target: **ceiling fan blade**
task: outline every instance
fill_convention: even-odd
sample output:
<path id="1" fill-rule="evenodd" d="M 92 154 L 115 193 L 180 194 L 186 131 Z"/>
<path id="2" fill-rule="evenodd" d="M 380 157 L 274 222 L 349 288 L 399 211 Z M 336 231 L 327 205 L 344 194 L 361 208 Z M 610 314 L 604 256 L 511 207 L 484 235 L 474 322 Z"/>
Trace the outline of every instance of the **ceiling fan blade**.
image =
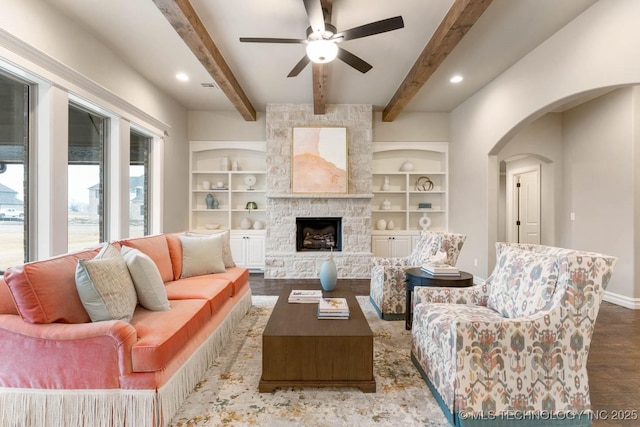
<path id="1" fill-rule="evenodd" d="M 359 71 L 364 74 L 369 71 L 373 67 L 371 65 L 355 55 L 344 49 L 339 46 L 337 57 L 344 62 Z"/>
<path id="2" fill-rule="evenodd" d="M 403 28 L 404 24 L 403 20 L 401 16 L 398 16 L 374 22 L 340 32 L 334 35 L 332 39 L 342 38 L 342 40 L 350 40 L 369 36 L 395 30 Z"/>
<path id="3" fill-rule="evenodd" d="M 239 42 L 260 43 L 285 43 L 289 44 L 300 43 L 305 43 L 308 41 L 305 39 L 299 39 L 277 38 L 261 38 L 241 37 Z"/>
<path id="4" fill-rule="evenodd" d="M 304 55 L 302 59 L 298 62 L 287 76 L 288 77 L 294 77 L 298 75 L 306 66 L 310 61 L 308 56 Z"/>
<path id="5" fill-rule="evenodd" d="M 314 33 L 318 33 L 322 34 L 325 30 L 325 24 L 324 13 L 322 9 L 321 0 L 304 0 L 304 4 L 311 28 L 313 29 Z"/>

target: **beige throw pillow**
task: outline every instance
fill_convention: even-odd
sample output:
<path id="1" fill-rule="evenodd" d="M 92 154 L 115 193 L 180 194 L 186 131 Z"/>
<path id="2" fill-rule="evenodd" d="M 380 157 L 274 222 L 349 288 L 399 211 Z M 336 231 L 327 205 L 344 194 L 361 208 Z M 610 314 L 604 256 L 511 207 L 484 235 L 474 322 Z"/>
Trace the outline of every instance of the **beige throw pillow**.
<path id="1" fill-rule="evenodd" d="M 188 236 L 199 237 L 209 237 L 213 235 L 221 235 L 224 237 L 223 244 L 222 253 L 222 257 L 224 262 L 225 268 L 230 268 L 237 267 L 233 259 L 230 244 L 230 232 L 231 231 L 227 230 L 222 232 L 213 234 L 208 234 L 189 232 L 184 234 Z"/>
<path id="2" fill-rule="evenodd" d="M 222 249 L 224 236 L 220 234 L 205 237 L 183 236 L 179 236 L 182 245 L 183 255 L 181 278 L 184 278 L 215 273 L 222 273 L 226 271 L 222 256 Z"/>
<path id="3" fill-rule="evenodd" d="M 149 310 L 156 311 L 163 311 L 171 309 L 165 286 L 157 266 L 151 258 L 137 249 L 131 248 L 126 246 L 122 246 L 121 253 L 125 261 L 134 284 L 138 300 L 143 307 Z"/>
<path id="4" fill-rule="evenodd" d="M 82 303 L 93 322 L 109 320 L 122 320 L 130 322 L 137 304 L 137 298 L 135 288 L 129 273 L 126 263 L 117 249 L 110 244 L 106 244 L 104 248 L 92 260 L 79 260 L 76 269 L 76 285 Z"/>

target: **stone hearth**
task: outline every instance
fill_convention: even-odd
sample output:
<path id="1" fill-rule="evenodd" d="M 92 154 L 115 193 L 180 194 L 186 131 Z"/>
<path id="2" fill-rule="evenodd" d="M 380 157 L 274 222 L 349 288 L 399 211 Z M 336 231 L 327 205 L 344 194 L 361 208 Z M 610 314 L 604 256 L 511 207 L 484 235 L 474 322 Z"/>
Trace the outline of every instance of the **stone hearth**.
<path id="1" fill-rule="evenodd" d="M 267 142 L 267 214 L 265 268 L 265 278 L 318 278 L 320 266 L 329 255 L 325 252 L 296 252 L 296 217 L 342 217 L 342 251 L 333 253 L 340 278 L 368 278 L 370 274 L 371 254 L 371 214 L 370 203 L 372 196 L 371 180 L 372 172 L 372 107 L 368 105 L 327 105 L 326 114 L 321 116 L 313 115 L 313 105 L 293 105 L 269 104 L 267 108 L 266 120 Z M 347 127 L 349 189 L 347 194 L 291 194 L 291 160 L 293 127 Z"/>

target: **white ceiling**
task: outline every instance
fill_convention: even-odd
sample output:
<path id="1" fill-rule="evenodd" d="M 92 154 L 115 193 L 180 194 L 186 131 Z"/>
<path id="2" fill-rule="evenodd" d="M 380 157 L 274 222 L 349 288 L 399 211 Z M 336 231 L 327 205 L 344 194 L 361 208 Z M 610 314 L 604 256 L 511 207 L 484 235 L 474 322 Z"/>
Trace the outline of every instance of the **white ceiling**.
<path id="1" fill-rule="evenodd" d="M 288 73 L 304 54 L 304 44 L 261 44 L 239 43 L 239 37 L 305 38 L 308 21 L 302 0 L 190 0 L 256 110 L 264 111 L 267 103 L 313 104 L 311 67 L 307 66 L 296 78 L 286 78 Z M 593 4 L 597 0 L 494 0 L 484 14 L 404 110 L 449 112 Z M 151 0 L 45 0 L 85 27 L 139 72 L 189 110 L 235 110 L 218 88 L 204 88 L 200 85 L 213 80 Z M 406 25 L 403 29 L 345 42 L 342 46 L 371 64 L 374 68 L 364 75 L 338 60 L 330 64 L 326 102 L 330 104 L 372 104 L 380 112 L 391 98 L 454 0 L 333 0 L 332 24 L 340 31 L 401 14 Z M 191 76 L 188 83 L 178 82 L 174 76 L 181 71 Z M 448 79 L 456 73 L 462 74 L 465 80 L 455 86 Z"/>

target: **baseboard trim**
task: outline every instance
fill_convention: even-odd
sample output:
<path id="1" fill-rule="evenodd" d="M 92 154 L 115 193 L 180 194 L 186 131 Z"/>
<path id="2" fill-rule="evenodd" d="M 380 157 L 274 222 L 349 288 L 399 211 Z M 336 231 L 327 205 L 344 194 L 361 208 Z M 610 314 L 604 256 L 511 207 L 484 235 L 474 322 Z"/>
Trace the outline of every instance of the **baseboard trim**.
<path id="1" fill-rule="evenodd" d="M 640 309 L 640 298 L 632 298 L 622 295 L 607 291 L 605 291 L 603 298 L 604 301 L 621 306 L 626 308 L 633 309 Z"/>

